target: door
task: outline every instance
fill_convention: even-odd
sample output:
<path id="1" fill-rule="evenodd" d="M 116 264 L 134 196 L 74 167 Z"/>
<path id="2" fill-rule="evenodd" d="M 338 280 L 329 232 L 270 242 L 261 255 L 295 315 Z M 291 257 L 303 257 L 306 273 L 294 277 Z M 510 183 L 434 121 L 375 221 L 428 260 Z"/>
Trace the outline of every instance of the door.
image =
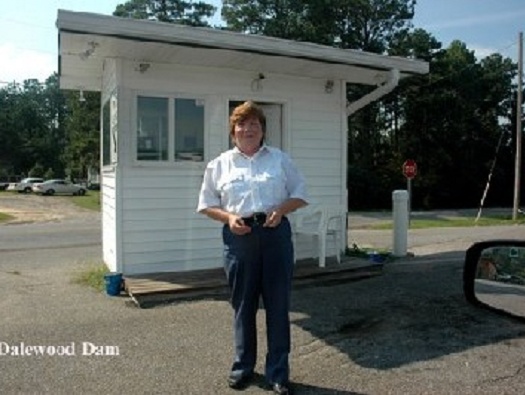
<path id="1" fill-rule="evenodd" d="M 266 142 L 268 145 L 276 147 L 282 149 L 283 144 L 282 131 L 282 106 L 278 104 L 269 104 L 265 103 L 260 105 L 263 110 L 266 117 Z"/>

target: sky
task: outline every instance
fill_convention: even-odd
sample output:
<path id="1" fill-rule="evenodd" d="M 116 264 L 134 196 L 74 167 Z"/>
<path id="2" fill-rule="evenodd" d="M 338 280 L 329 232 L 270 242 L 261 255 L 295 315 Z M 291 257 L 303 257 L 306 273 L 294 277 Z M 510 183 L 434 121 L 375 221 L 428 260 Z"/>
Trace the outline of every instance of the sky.
<path id="1" fill-rule="evenodd" d="M 58 58 L 58 33 L 55 25 L 58 9 L 89 12 L 111 15 L 118 4 L 122 4 L 126 0 L 3 0 L 0 9 L 0 87 L 11 82 L 22 82 L 26 79 L 35 78 L 43 81 L 57 70 Z M 496 51 L 517 61 L 518 57 L 518 42 L 519 32 L 525 30 L 525 0 L 417 0 L 413 23 L 415 27 L 422 28 L 429 32 L 446 47 L 455 39 L 464 42 L 470 50 L 474 50 L 479 59 Z M 212 21 L 212 25 L 221 23 L 219 11 Z M 222 0 L 204 0 L 219 7 Z"/>

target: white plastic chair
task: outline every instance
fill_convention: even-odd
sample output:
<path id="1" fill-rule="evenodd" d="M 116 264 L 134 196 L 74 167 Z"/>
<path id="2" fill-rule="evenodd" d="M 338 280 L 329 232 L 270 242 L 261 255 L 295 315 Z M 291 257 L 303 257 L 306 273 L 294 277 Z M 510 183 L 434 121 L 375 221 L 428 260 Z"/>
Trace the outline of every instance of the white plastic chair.
<path id="1" fill-rule="evenodd" d="M 345 219 L 346 211 L 340 206 L 332 206 L 312 205 L 300 210 L 294 215 L 294 244 L 297 245 L 297 236 L 305 235 L 317 238 L 318 244 L 317 248 L 319 263 L 319 267 L 326 267 L 326 262 L 327 238 L 332 239 L 336 254 L 337 262 L 341 264 L 341 252 L 342 240 L 346 223 Z"/>

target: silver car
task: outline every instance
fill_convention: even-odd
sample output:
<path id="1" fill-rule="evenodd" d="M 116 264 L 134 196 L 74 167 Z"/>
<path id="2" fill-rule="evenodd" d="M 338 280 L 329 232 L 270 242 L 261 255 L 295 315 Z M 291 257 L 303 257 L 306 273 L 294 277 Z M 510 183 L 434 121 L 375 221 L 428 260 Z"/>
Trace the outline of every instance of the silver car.
<path id="1" fill-rule="evenodd" d="M 44 182 L 33 184 L 32 189 L 34 193 L 44 195 L 65 194 L 79 195 L 81 196 L 86 193 L 86 188 L 82 186 L 63 179 L 52 179 Z"/>
<path id="2" fill-rule="evenodd" d="M 20 193 L 31 193 L 33 184 L 43 182 L 44 180 L 43 178 L 33 177 L 28 177 L 30 178 L 26 178 L 22 179 L 19 183 L 14 184 L 13 189 L 19 192 Z"/>

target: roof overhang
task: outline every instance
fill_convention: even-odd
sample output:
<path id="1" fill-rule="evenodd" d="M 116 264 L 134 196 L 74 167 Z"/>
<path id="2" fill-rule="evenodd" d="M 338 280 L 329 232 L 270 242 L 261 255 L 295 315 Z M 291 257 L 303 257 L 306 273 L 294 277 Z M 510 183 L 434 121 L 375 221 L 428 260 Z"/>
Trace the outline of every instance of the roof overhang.
<path id="1" fill-rule="evenodd" d="M 380 55 L 361 51 L 334 48 L 310 43 L 293 41 L 258 35 L 251 35 L 208 28 L 200 28 L 153 21 L 122 18 L 97 14 L 59 10 L 57 21 L 59 36 L 59 66 L 60 88 L 65 89 L 80 89 L 97 91 L 101 89 L 103 62 L 105 58 L 119 58 L 133 61 L 222 68 L 316 78 L 339 79 L 352 83 L 380 85 L 388 81 L 391 70 L 396 70 L 401 77 L 428 73 L 428 63 L 417 60 Z"/>

